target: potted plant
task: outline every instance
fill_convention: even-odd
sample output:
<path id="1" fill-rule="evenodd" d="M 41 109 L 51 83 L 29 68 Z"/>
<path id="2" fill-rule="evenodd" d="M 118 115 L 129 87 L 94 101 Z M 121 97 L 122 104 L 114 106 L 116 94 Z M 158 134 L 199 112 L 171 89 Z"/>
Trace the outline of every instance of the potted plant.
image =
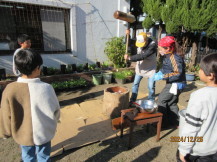
<path id="1" fill-rule="evenodd" d="M 112 74 L 114 73 L 110 72 L 105 72 L 101 75 L 103 75 L 103 83 L 108 84 L 110 84 L 112 81 Z"/>
<path id="2" fill-rule="evenodd" d="M 92 76 L 92 80 L 94 85 L 98 85 L 102 84 L 102 74 L 93 74 Z"/>
<path id="3" fill-rule="evenodd" d="M 85 69 L 84 68 L 83 64 L 79 64 L 77 67 L 77 72 L 81 72 Z"/>
<path id="4" fill-rule="evenodd" d="M 90 64 L 89 63 L 88 68 L 90 71 L 94 71 L 96 69 L 97 65 L 95 64 Z"/>
<path id="5" fill-rule="evenodd" d="M 102 70 L 106 70 L 110 69 L 111 65 L 112 64 L 108 61 L 104 61 L 101 65 Z"/>
<path id="6" fill-rule="evenodd" d="M 125 48 L 124 37 L 115 37 L 111 38 L 108 42 L 106 42 L 105 50 L 104 51 L 108 58 L 114 65 L 115 68 L 122 68 L 126 66 L 125 59 L 124 61 Z"/>
<path id="7" fill-rule="evenodd" d="M 84 70 L 86 71 L 90 70 L 89 69 L 88 63 L 85 63 L 83 67 Z"/>
<path id="8" fill-rule="evenodd" d="M 65 74 L 69 74 L 72 73 L 72 69 L 70 65 L 69 64 L 66 66 L 65 73 Z"/>
<path id="9" fill-rule="evenodd" d="M 196 65 L 191 67 L 187 64 L 186 69 L 187 69 L 186 76 L 186 80 L 189 81 L 194 81 L 196 79 L 198 72 L 200 68 L 199 64 Z"/>
<path id="10" fill-rule="evenodd" d="M 76 64 L 72 64 L 71 66 L 72 72 L 78 71 L 77 70 Z"/>
<path id="11" fill-rule="evenodd" d="M 2 80 L 6 79 L 6 70 L 4 69 L 0 69 L 0 80 Z"/>
<path id="12" fill-rule="evenodd" d="M 60 70 L 62 74 L 65 74 L 66 72 L 66 65 L 65 64 L 61 64 L 60 66 Z"/>
<path id="13" fill-rule="evenodd" d="M 96 67 L 101 68 L 101 63 L 98 61 L 96 61 Z"/>
<path id="14" fill-rule="evenodd" d="M 115 80 L 118 84 L 125 84 L 126 82 L 126 75 L 121 71 L 117 71 L 119 72 L 114 72 L 114 76 Z"/>
<path id="15" fill-rule="evenodd" d="M 126 77 L 126 82 L 132 82 L 134 78 L 135 73 L 134 70 L 124 70 L 123 69 L 122 74 L 123 72 Z"/>

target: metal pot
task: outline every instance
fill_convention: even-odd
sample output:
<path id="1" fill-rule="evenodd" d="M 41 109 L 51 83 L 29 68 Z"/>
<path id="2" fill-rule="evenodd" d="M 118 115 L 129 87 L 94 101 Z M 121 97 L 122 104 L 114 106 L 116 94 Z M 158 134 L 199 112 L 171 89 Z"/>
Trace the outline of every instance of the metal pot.
<path id="1" fill-rule="evenodd" d="M 157 103 L 155 101 L 151 100 L 137 100 L 137 101 L 132 104 L 135 104 L 140 110 L 140 112 L 145 113 L 153 113 L 157 111 Z"/>

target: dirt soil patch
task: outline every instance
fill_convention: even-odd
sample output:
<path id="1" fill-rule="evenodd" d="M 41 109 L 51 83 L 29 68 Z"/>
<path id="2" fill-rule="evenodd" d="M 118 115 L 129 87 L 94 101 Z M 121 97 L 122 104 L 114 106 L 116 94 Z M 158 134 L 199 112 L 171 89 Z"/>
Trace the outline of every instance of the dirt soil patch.
<path id="1" fill-rule="evenodd" d="M 120 162 L 137 161 L 143 161 L 147 162 L 151 161 L 158 162 L 171 162 L 176 161 L 175 155 L 177 148 L 177 143 L 170 142 L 170 136 L 178 136 L 178 129 L 173 129 L 165 130 L 161 131 L 161 140 L 158 142 L 156 142 L 156 128 L 150 126 L 149 132 L 147 132 L 146 126 L 140 126 L 136 128 L 136 130 L 133 135 L 133 145 L 132 149 L 128 150 L 127 148 L 128 140 L 128 135 L 126 135 L 122 138 L 118 137 L 104 141 L 101 141 L 78 148 L 65 151 L 60 155 L 52 158 L 52 161 L 56 162 L 87 161 L 98 161 L 102 162 L 107 161 L 116 161 Z M 81 103 L 90 100 L 103 98 L 103 93 L 104 89 L 112 86 L 116 86 L 118 84 L 110 84 L 106 85 L 101 85 L 82 89 L 78 89 L 74 91 L 70 91 L 66 92 L 58 93 L 58 98 L 62 107 L 76 103 L 80 104 Z M 11 138 L 6 140 L 0 139 L 0 162 L 15 162 L 21 160 L 20 151 L 19 145 L 17 145 Z M 197 82 L 188 82 L 187 88 L 185 90 L 180 96 L 179 101 L 179 106 L 181 110 L 186 107 L 189 99 L 190 93 L 199 88 L 203 87 L 203 84 L 197 84 Z M 144 94 L 144 98 L 147 94 L 147 80 L 143 79 L 140 86 L 139 91 Z M 156 83 L 156 97 L 160 92 L 165 84 L 162 80 Z M 132 83 L 128 84 L 122 85 L 127 87 L 131 90 Z"/>

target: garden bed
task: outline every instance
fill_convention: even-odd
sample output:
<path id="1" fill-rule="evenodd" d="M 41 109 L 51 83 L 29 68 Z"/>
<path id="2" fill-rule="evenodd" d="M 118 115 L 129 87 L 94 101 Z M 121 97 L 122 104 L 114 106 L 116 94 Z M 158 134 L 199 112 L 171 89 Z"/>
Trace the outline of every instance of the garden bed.
<path id="1" fill-rule="evenodd" d="M 86 80 L 88 85 L 91 85 L 92 83 L 92 74 L 98 74 L 102 72 L 100 71 L 94 71 L 92 72 L 77 73 L 69 74 L 63 74 L 47 76 L 41 76 L 40 79 L 45 82 L 50 84 L 54 82 L 61 82 L 73 80 L 77 80 L 81 78 L 85 79 Z M 17 80 L 16 76 L 15 78 L 14 76 L 13 79 L 9 80 L 4 80 L 0 81 L 0 85 L 1 89 L 4 89 L 5 88 L 7 84 L 11 83 Z"/>
<path id="2" fill-rule="evenodd" d="M 114 69 L 112 70 L 91 71 L 79 73 L 63 74 L 62 74 L 46 76 L 41 76 L 40 79 L 45 82 L 51 84 L 55 84 L 54 88 L 56 92 L 57 91 L 66 91 L 89 86 L 93 86 L 92 77 L 93 74 L 99 74 L 104 73 L 109 71 L 112 72 L 116 72 L 116 69 Z M 0 83 L 0 100 L 3 89 L 7 86 L 6 85 L 13 82 L 17 80 L 17 77 L 13 77 L 15 76 L 6 78 L 6 80 L 1 80 Z M 134 70 L 134 68 L 121 68 L 117 70 L 119 71 L 128 70 Z M 126 81 L 128 82 L 132 82 L 132 78 L 130 78 Z M 114 80 L 111 81 L 114 82 Z M 84 79 L 82 80 L 79 79 Z"/>

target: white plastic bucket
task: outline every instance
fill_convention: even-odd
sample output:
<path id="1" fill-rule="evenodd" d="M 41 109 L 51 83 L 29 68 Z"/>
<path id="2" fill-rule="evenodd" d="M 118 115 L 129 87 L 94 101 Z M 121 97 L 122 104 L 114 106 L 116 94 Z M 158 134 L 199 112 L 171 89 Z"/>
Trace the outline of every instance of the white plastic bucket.
<path id="1" fill-rule="evenodd" d="M 186 109 L 182 109 L 184 110 L 180 110 L 179 113 L 180 118 L 179 121 L 179 134 L 180 134 L 182 130 L 184 125 L 185 125 L 186 121 L 185 122 Z"/>

